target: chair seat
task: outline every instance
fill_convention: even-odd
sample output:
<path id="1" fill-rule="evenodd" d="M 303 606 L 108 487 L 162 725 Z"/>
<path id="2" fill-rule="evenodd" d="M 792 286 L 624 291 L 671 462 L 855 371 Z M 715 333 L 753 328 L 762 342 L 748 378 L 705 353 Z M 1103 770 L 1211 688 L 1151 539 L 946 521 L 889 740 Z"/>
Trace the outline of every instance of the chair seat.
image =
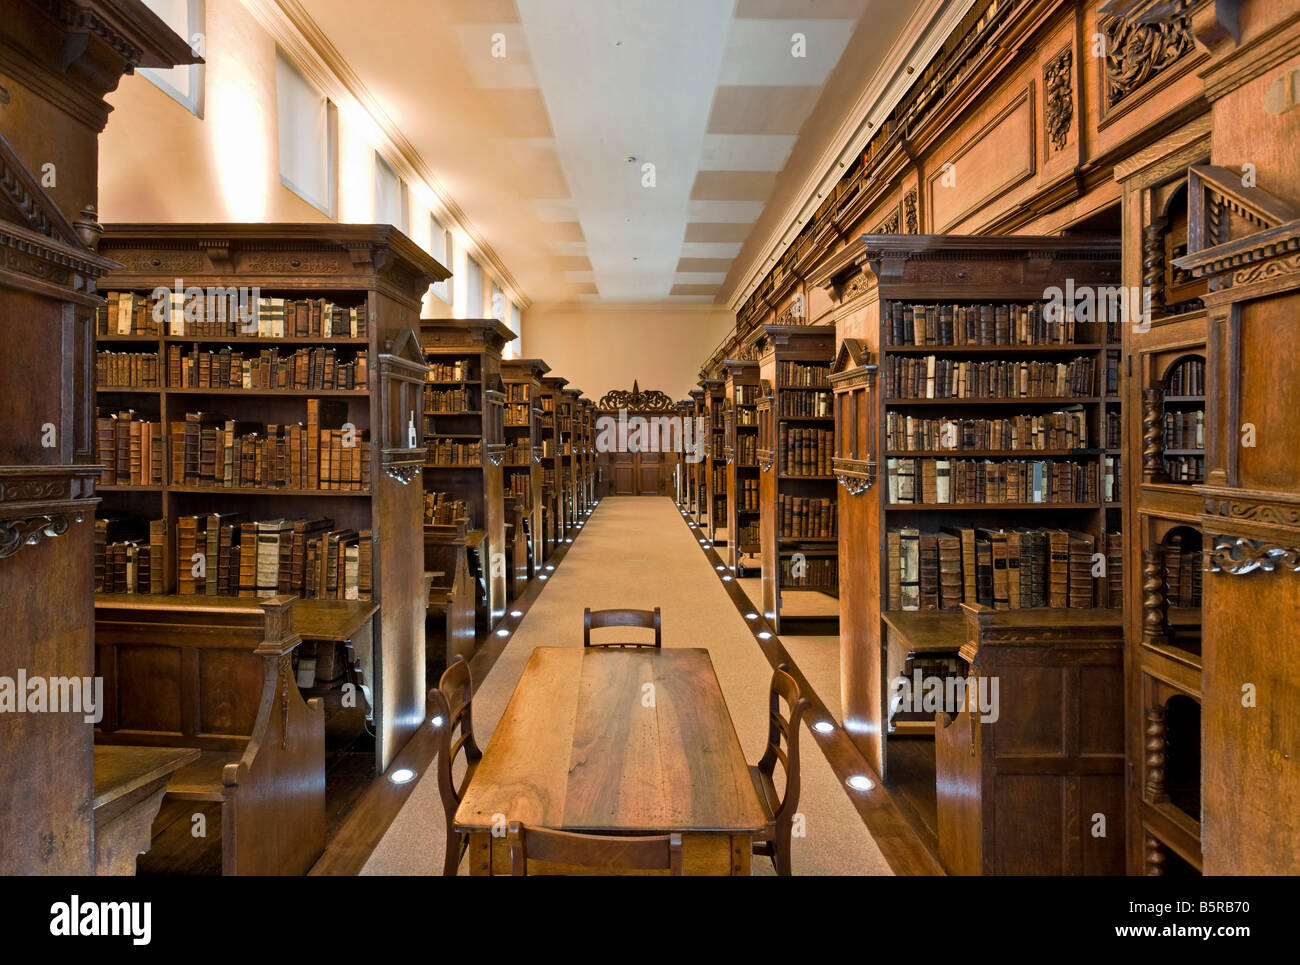
<path id="1" fill-rule="evenodd" d="M 167 794 L 177 799 L 221 803 L 225 796 L 222 772 L 227 764 L 239 762 L 243 751 L 203 751 L 197 760 L 177 770 L 167 785 Z"/>

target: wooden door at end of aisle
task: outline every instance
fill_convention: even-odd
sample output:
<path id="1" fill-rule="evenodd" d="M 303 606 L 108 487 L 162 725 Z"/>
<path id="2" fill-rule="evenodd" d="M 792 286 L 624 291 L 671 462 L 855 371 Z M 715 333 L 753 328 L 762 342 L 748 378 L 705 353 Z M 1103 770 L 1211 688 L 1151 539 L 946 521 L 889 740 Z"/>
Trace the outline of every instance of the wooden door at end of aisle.
<path id="1" fill-rule="evenodd" d="M 618 451 L 611 454 L 613 495 L 658 495 L 662 492 L 664 464 L 663 454 L 655 452 L 632 452 Z"/>

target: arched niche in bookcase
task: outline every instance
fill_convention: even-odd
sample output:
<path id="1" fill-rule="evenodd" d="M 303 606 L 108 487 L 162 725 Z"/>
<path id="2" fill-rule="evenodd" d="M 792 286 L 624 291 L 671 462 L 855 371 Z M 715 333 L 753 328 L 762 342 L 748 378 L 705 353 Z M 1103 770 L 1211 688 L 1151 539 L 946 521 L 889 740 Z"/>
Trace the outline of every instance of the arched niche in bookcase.
<path id="1" fill-rule="evenodd" d="M 416 419 L 423 414 L 423 396 L 428 368 L 417 336 L 408 328 L 386 341 L 385 350 L 379 357 L 381 384 L 381 467 L 386 474 L 405 485 L 420 476 L 425 457 L 421 426 Z"/>
<path id="2" fill-rule="evenodd" d="M 829 378 L 834 393 L 835 439 L 833 470 L 838 483 L 852 497 L 867 491 L 875 481 L 877 470 L 877 425 L 875 415 L 875 385 L 877 366 L 870 361 L 870 354 L 863 341 L 847 337 L 841 344 Z"/>

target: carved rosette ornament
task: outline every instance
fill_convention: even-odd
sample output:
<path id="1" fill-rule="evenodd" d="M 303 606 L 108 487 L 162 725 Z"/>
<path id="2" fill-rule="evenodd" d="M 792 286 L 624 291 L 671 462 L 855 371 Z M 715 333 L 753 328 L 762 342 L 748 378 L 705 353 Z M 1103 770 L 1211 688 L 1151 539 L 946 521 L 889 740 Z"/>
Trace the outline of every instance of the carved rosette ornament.
<path id="1" fill-rule="evenodd" d="M 640 390 L 638 383 L 635 379 L 632 390 L 612 390 L 604 395 L 597 403 L 597 409 L 601 411 L 617 411 L 621 409 L 631 411 L 671 412 L 676 410 L 677 404 L 671 397 L 658 390 Z"/>
<path id="2" fill-rule="evenodd" d="M 98 499 L 94 495 L 94 486 L 101 472 L 100 466 L 36 466 L 0 467 L 0 560 L 12 557 L 22 549 L 65 534 L 73 525 L 92 515 Z"/>
<path id="3" fill-rule="evenodd" d="M 1300 547 L 1283 547 L 1258 540 L 1221 536 L 1216 539 L 1212 549 L 1208 550 L 1206 568 L 1209 572 L 1233 575 L 1243 575 L 1258 571 L 1263 572 L 1273 572 L 1281 568 L 1300 572 Z"/>
<path id="4" fill-rule="evenodd" d="M 1059 151 L 1065 147 L 1073 114 L 1073 92 L 1071 84 L 1072 49 L 1068 46 L 1055 58 L 1044 66 L 1045 114 L 1045 129 L 1054 148 Z"/>
<path id="5" fill-rule="evenodd" d="M 1190 18 L 1184 1 L 1170 15 L 1149 21 L 1101 15 L 1099 19 L 1104 47 L 1105 71 L 1105 97 L 1107 109 L 1114 106 L 1194 49 Z"/>

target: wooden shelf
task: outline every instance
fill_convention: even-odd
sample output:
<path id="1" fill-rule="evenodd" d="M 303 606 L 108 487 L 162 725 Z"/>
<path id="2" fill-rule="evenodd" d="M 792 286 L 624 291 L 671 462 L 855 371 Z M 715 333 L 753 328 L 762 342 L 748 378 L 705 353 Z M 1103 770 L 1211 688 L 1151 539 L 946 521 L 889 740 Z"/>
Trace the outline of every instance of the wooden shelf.
<path id="1" fill-rule="evenodd" d="M 1053 343 L 1037 345 L 973 345 L 953 346 L 947 345 L 901 346 L 888 345 L 883 348 L 883 353 L 897 355 L 986 354 L 1002 356 L 1019 355 L 1073 354 L 1095 352 L 1105 347 L 1103 343 L 1090 343 L 1064 344 Z"/>
<path id="2" fill-rule="evenodd" d="M 885 398 L 884 403 L 887 407 L 900 406 L 920 406 L 937 405 L 960 406 L 1009 405 L 1068 405 L 1095 404 L 1101 401 L 1099 396 L 1085 396 L 1083 397 L 1028 397 L 994 398 L 984 397 L 962 398 Z"/>
<path id="3" fill-rule="evenodd" d="M 264 388 L 221 388 L 175 387 L 163 390 L 168 395 L 246 397 L 323 398 L 354 397 L 368 399 L 370 395 L 369 389 L 304 389 L 288 388 L 284 389 Z"/>
<path id="4" fill-rule="evenodd" d="M 949 503 L 927 504 L 887 504 L 885 508 L 889 511 L 911 512 L 942 511 L 976 511 L 1005 510 L 1012 511 L 1045 509 L 1070 510 L 1096 510 L 1101 508 L 1101 503 L 1058 503 Z"/>
<path id="5" fill-rule="evenodd" d="M 1060 449 L 1038 450 L 888 450 L 885 458 L 950 458 L 954 459 L 989 458 L 1024 459 L 1071 457 L 1075 458 L 1096 457 L 1103 454 L 1102 449 Z"/>
<path id="6" fill-rule="evenodd" d="M 167 335 L 162 338 L 163 342 L 169 344 L 200 343 L 206 344 L 275 346 L 283 344 L 321 346 L 344 346 L 367 347 L 371 343 L 369 338 L 340 337 L 336 338 L 302 337 L 229 336 L 195 335 L 187 335 L 183 336 Z"/>
<path id="7" fill-rule="evenodd" d="M 371 493 L 370 489 L 354 490 L 294 489 L 279 487 L 220 487 L 185 485 L 168 485 L 167 490 L 172 493 L 191 493 L 233 495 L 264 495 L 294 497 L 369 497 Z"/>

